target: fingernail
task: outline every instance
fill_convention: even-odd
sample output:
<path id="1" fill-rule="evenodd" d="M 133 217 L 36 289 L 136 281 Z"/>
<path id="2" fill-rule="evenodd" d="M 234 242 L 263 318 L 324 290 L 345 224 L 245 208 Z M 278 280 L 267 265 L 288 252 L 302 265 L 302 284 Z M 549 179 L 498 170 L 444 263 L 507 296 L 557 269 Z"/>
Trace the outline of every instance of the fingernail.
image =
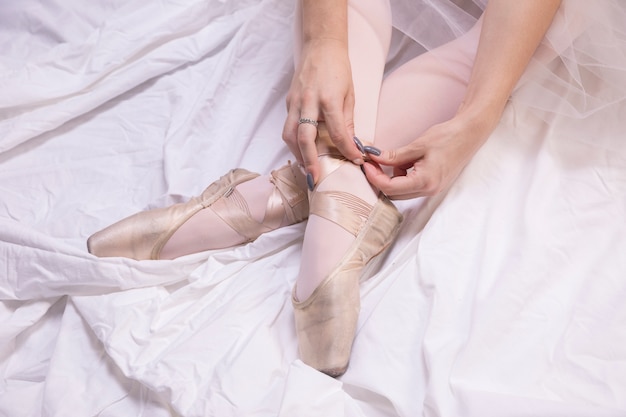
<path id="1" fill-rule="evenodd" d="M 365 146 L 364 149 L 364 153 L 366 153 L 371 154 L 376 156 L 380 156 L 382 152 L 378 148 L 371 146 Z"/>
<path id="2" fill-rule="evenodd" d="M 356 145 L 358 149 L 362 154 L 365 153 L 363 145 L 361 141 L 355 136 L 354 135 L 353 140 Z"/>
<path id="3" fill-rule="evenodd" d="M 364 164 L 364 160 L 360 158 L 359 158 L 352 160 L 353 164 L 358 165 L 362 165 Z"/>
<path id="4" fill-rule="evenodd" d="M 315 186 L 313 177 L 311 173 L 307 173 L 306 177 L 307 185 L 310 191 L 313 191 Z"/>

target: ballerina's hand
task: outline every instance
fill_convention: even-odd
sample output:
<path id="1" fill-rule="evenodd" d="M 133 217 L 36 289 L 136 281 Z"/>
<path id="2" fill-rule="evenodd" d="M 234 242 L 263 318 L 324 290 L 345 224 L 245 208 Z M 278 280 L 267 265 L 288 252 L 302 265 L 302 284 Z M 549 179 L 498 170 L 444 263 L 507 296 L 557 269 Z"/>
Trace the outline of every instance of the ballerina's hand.
<path id="1" fill-rule="evenodd" d="M 398 149 L 381 151 L 380 155 L 370 154 L 372 162 L 365 162 L 364 171 L 370 183 L 386 194 L 389 198 L 398 200 L 426 196 L 432 196 L 448 188 L 457 177 L 486 139 L 491 129 L 471 127 L 469 124 L 453 120 L 432 127 L 411 143 Z M 393 167 L 393 176 L 389 177 L 382 169 L 380 165 Z"/>
<path id="2" fill-rule="evenodd" d="M 343 155 L 358 164 L 362 163 L 362 156 L 353 142 L 354 130 L 353 122 L 354 94 L 350 65 L 347 48 L 344 44 L 332 39 L 315 39 L 303 45 L 302 54 L 294 75 L 287 97 L 287 106 L 288 114 L 283 131 L 283 138 L 296 158 L 304 167 L 307 173 L 311 174 L 313 183 L 317 182 L 320 176 L 315 141 L 317 131 L 314 125 L 307 123 L 299 123 L 300 118 L 305 118 L 325 122 L 331 139 Z"/>

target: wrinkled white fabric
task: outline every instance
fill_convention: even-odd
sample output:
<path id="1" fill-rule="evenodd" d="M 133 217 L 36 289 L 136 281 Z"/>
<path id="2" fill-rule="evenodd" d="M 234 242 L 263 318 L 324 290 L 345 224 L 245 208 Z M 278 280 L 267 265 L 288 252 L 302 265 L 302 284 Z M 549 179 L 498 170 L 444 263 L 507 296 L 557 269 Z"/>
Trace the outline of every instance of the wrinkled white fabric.
<path id="1" fill-rule="evenodd" d="M 626 134 L 624 6 L 622 0 L 565 1 L 556 23 L 514 95 L 499 127 L 445 196 L 398 203 L 407 220 L 380 272 L 362 286 L 362 309 L 349 370 L 339 381 L 319 374 L 299 361 L 289 295 L 298 270 L 303 223 L 273 232 L 248 245 L 166 261 L 100 260 L 86 253 L 86 236 L 118 219 L 147 207 L 164 205 L 196 194 L 226 171 L 237 166 L 266 173 L 290 158 L 280 135 L 285 114 L 284 99 L 292 71 L 291 3 L 278 0 L 158 2 L 105 0 L 98 2 L 24 0 L 0 4 L 0 257 L 0 416 L 291 416 L 296 415 L 369 416 L 626 416 L 626 260 L 626 148 L 621 144 Z M 415 1 L 393 0 L 396 28 L 419 42 L 418 48 L 430 49 L 468 30 L 483 4 L 457 1 L 464 9 L 442 0 Z M 442 28 L 421 37 L 409 17 Z M 393 45 L 401 61 L 404 42 Z"/>

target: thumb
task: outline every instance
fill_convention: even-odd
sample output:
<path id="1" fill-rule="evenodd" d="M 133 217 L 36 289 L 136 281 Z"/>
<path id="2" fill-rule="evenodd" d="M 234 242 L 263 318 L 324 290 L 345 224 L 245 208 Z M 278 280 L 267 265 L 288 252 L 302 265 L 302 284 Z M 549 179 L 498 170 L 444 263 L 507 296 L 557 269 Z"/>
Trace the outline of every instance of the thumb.
<path id="1" fill-rule="evenodd" d="M 343 107 L 344 118 L 349 135 L 351 138 L 355 136 L 354 117 L 354 107 L 355 105 L 354 94 L 348 94 L 344 101 L 344 109 Z"/>
<path id="2" fill-rule="evenodd" d="M 395 149 L 387 150 L 381 150 L 379 156 L 374 153 L 369 153 L 370 159 L 382 165 L 397 167 L 411 165 L 415 162 L 424 157 L 425 153 L 425 149 L 420 145 L 418 145 L 414 142 L 407 145 Z"/>

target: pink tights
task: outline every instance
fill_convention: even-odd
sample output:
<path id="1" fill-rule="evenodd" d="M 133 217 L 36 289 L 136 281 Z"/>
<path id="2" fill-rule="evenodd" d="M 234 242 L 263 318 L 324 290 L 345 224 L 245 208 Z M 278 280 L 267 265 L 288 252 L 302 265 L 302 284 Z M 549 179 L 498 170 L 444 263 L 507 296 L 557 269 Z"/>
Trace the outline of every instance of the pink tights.
<path id="1" fill-rule="evenodd" d="M 350 0 L 349 5 L 349 44 L 356 102 L 354 113 L 356 135 L 366 144 L 374 144 L 381 149 L 391 149 L 408 144 L 433 125 L 448 120 L 455 114 L 463 99 L 471 71 L 480 33 L 481 21 L 465 35 L 436 49 L 418 56 L 385 76 L 384 71 L 390 45 L 392 28 L 389 0 Z M 308 221 L 304 238 L 301 267 L 297 283 L 297 299 L 305 300 L 342 257 L 354 238 L 337 225 L 312 214 Z M 161 253 L 163 258 L 172 258 L 193 252 L 230 246 L 240 243 L 240 237 L 226 226 L 208 210 L 202 210 L 185 223 L 170 239 Z M 318 184 L 320 190 L 329 189 L 349 192 L 373 204 L 377 197 L 357 165 L 346 164 Z M 237 187 L 250 205 L 253 218 L 262 219 L 267 199 L 272 189 L 265 175 Z"/>
<path id="2" fill-rule="evenodd" d="M 433 125 L 447 120 L 454 116 L 462 101 L 469 80 L 480 33 L 480 22 L 465 35 L 443 46 L 414 58 L 384 77 L 384 72 L 391 39 L 391 14 L 389 0 L 349 0 L 349 50 L 355 93 L 354 123 L 356 136 L 368 145 L 374 143 L 378 148 L 391 149 L 408 144 Z M 304 239 L 302 259 L 296 295 L 299 300 L 305 300 L 340 260 L 354 238 L 335 224 L 316 216 L 310 216 Z M 357 167 L 347 164 L 318 185 L 320 189 L 347 190 L 372 204 L 377 197 Z"/>

